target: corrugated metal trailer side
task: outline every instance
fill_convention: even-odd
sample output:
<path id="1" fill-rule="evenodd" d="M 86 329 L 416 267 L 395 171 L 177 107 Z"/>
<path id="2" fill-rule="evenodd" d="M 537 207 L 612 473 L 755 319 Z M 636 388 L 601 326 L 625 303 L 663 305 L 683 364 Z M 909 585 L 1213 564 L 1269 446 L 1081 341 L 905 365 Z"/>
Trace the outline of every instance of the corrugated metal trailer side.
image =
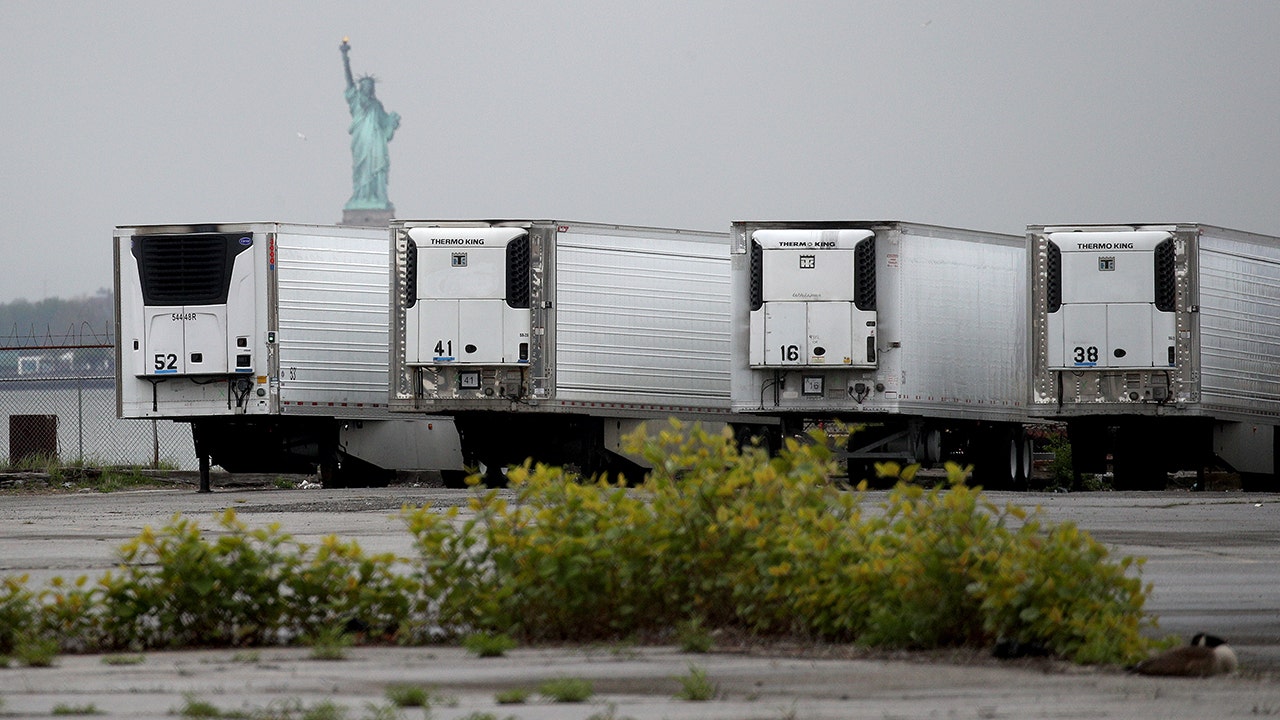
<path id="1" fill-rule="evenodd" d="M 301 232 L 288 228 L 275 236 L 274 252 L 276 268 L 271 307 L 276 317 L 281 411 L 285 413 L 367 417 L 388 415 L 388 248 L 384 230 L 342 233 Z"/>
<path id="2" fill-rule="evenodd" d="M 1199 320 L 1200 394 L 1205 413 L 1226 419 L 1280 422 L 1280 239 L 1201 225 L 1198 238 Z"/>
<path id="3" fill-rule="evenodd" d="M 655 406 L 727 412 L 729 391 L 728 276 L 727 236 L 723 234 L 631 230 L 619 235 L 614 228 L 571 224 L 556 237 L 555 305 L 557 309 L 554 342 L 556 374 L 551 398 L 569 406 L 627 405 L 641 411 Z"/>

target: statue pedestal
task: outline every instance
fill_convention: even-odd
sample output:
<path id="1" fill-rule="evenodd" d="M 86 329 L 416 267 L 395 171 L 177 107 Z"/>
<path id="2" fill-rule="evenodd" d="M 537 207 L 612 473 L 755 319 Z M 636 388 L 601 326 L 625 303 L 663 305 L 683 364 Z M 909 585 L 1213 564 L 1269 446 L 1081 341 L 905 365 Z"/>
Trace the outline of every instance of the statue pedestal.
<path id="1" fill-rule="evenodd" d="M 362 226 L 387 228 L 394 217 L 394 207 L 383 209 L 360 209 L 354 210 L 344 209 L 342 219 L 339 224 L 345 226 Z"/>

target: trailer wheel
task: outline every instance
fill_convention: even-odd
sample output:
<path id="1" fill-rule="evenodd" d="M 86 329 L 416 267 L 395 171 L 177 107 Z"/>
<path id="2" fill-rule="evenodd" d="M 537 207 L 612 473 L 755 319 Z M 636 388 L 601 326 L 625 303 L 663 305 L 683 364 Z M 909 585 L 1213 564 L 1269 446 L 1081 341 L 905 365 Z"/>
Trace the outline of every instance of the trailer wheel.
<path id="1" fill-rule="evenodd" d="M 1034 468 L 1034 445 L 1033 438 L 1023 431 L 1019 433 L 1021 437 L 1019 445 L 1019 474 L 1017 480 L 1020 487 L 1025 488 L 1029 485 Z"/>
<path id="2" fill-rule="evenodd" d="M 470 474 L 467 470 L 442 470 L 441 473 L 443 486 L 448 489 L 464 489 L 468 487 L 466 481 Z"/>
<path id="3" fill-rule="evenodd" d="M 970 461 L 974 466 L 975 479 L 981 484 L 989 489 L 1015 489 L 1025 483 L 1024 461 L 1029 461 L 1029 454 L 1023 450 L 1024 438 L 1020 429 L 998 428 L 986 428 L 986 434 L 974 439 L 970 449 L 977 449 Z"/>
<path id="4" fill-rule="evenodd" d="M 879 476 L 876 470 L 874 461 L 851 459 L 846 462 L 847 481 L 850 487 L 857 487 L 859 483 L 865 480 L 869 489 L 883 490 L 892 488 L 897 482 L 896 478 L 883 478 Z"/>
<path id="5" fill-rule="evenodd" d="M 1113 450 L 1113 486 L 1118 490 L 1152 491 L 1165 489 L 1168 479 L 1166 451 L 1161 450 L 1162 445 L 1169 442 L 1170 438 L 1162 436 L 1147 425 L 1121 425 L 1117 430 L 1115 446 Z"/>

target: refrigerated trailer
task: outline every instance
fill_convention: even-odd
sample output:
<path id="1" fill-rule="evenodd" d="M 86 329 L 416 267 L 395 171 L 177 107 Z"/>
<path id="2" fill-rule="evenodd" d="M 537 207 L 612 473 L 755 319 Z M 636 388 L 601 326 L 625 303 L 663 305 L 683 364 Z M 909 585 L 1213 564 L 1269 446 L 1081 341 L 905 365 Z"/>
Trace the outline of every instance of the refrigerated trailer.
<path id="1" fill-rule="evenodd" d="M 1106 471 L 1108 455 L 1117 487 L 1137 489 L 1163 487 L 1171 470 L 1202 470 L 1219 462 L 1240 473 L 1246 485 L 1276 489 L 1277 428 L 1280 424 L 1280 238 L 1192 223 L 1117 225 L 1032 225 L 1027 230 L 1032 254 L 1031 295 L 1033 415 L 1067 422 L 1075 473 Z"/>
<path id="2" fill-rule="evenodd" d="M 327 486 L 382 482 L 395 470 L 463 472 L 457 429 L 449 417 L 394 417 L 389 408 L 389 261 L 386 229 L 255 222 L 245 223 L 117 226 L 114 236 L 117 411 L 120 418 L 162 418 L 190 423 L 201 472 L 201 489 L 208 491 L 210 463 L 232 472 L 318 472 Z"/>
<path id="3" fill-rule="evenodd" d="M 652 424 L 672 416 L 709 425 L 742 423 L 744 432 L 770 423 L 768 418 L 734 416 L 729 403 L 728 235 L 721 233 L 548 220 L 399 220 L 392 222 L 393 266 L 392 408 L 401 412 L 447 414 L 458 424 L 467 461 L 491 473 L 526 459 L 575 467 L 585 473 L 640 473 L 644 463 L 624 452 L 620 439 L 646 421 Z"/>
<path id="4" fill-rule="evenodd" d="M 890 460 L 931 465 L 950 458 L 973 464 L 978 477 L 989 486 L 1022 483 L 1028 478 L 1033 454 L 1025 428 L 1028 418 L 1027 261 L 1026 238 L 898 221 L 790 222 L 741 221 L 732 223 L 732 403 L 734 411 L 781 416 L 789 434 L 810 423 L 838 420 L 861 426 L 849 435 L 847 458 L 851 480 L 875 479 L 873 463 Z"/>

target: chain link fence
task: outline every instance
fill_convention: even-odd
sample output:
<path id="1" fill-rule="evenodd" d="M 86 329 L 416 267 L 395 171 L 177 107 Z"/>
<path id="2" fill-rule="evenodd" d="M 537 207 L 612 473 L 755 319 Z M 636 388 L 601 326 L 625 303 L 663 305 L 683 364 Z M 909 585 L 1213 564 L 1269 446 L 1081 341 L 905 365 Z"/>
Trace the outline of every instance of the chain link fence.
<path id="1" fill-rule="evenodd" d="M 189 425 L 165 420 L 121 420 L 116 415 L 113 345 L 80 345 L 76 346 L 36 346 L 0 348 L 0 466 L 16 468 L 40 458 L 55 458 L 62 464 L 115 466 L 123 465 L 192 470 L 198 468 Z"/>

